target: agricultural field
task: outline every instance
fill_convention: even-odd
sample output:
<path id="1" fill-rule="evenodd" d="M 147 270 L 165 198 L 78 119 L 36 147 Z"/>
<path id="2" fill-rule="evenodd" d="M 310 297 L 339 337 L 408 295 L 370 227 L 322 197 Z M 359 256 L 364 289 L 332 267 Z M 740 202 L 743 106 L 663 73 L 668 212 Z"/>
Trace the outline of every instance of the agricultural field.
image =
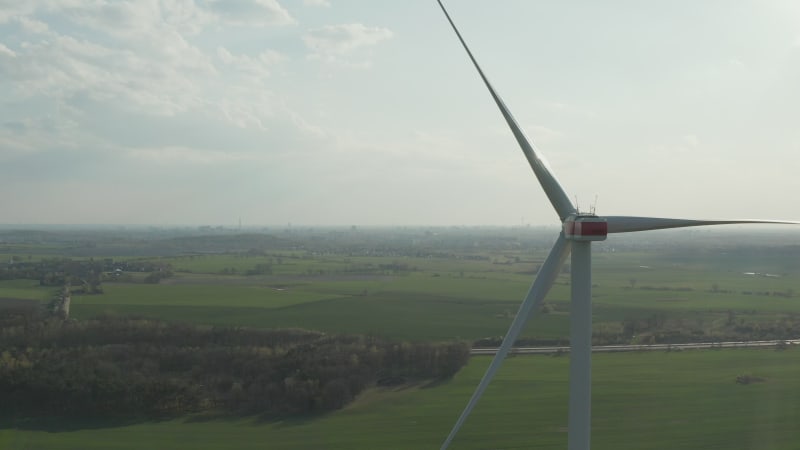
<path id="1" fill-rule="evenodd" d="M 106 281 L 103 295 L 74 295 L 71 314 L 78 319 L 105 313 L 132 314 L 209 324 L 266 327 L 288 326 L 335 332 L 375 333 L 394 338 L 415 340 L 478 339 L 502 336 L 546 254 L 550 239 L 546 233 L 539 242 L 506 241 L 455 249 L 427 250 L 419 243 L 369 256 L 362 248 L 315 250 L 313 240 L 304 241 L 302 251 L 296 248 L 157 257 L 151 261 L 172 266 L 173 276 L 155 285 Z M 698 247 L 696 242 L 641 244 L 632 249 L 618 248 L 614 239 L 594 247 L 594 323 L 600 344 L 612 340 L 655 340 L 640 321 L 658 322 L 668 333 L 680 327 L 711 340 L 726 336 L 725 328 L 796 322 L 800 320 L 800 252 L 796 247 L 770 252 L 768 244 L 739 247 L 722 240 Z M 522 338 L 546 341 L 564 341 L 568 335 L 569 279 L 568 268 L 553 288 L 542 311 L 534 317 Z M 626 322 L 638 331 L 619 338 Z"/>
<path id="2" fill-rule="evenodd" d="M 442 229 L 265 231 L 242 234 L 221 232 L 209 236 L 190 231 L 135 232 L 68 235 L 54 233 L 19 236 L 0 233 L 0 269 L 62 258 L 87 267 L 105 262 L 97 293 L 89 293 L 87 281 L 73 277 L 70 318 L 80 320 L 103 315 L 129 315 L 200 324 L 264 328 L 301 328 L 332 333 L 370 334 L 397 340 L 426 341 L 464 340 L 479 345 L 495 346 L 506 330 L 556 235 L 553 229 Z M 645 238 L 610 239 L 593 247 L 593 319 L 595 344 L 800 338 L 800 238 L 797 234 L 736 231 L 725 232 L 651 233 Z M 593 448 L 674 448 L 795 448 L 800 436 L 794 425 L 800 421 L 800 350 L 721 350 L 594 355 Z M 274 448 L 278 449 L 435 448 L 446 435 L 489 361 L 475 356 L 453 379 L 436 384 L 372 389 L 344 409 L 321 416 L 272 419 L 253 417 L 199 417 L 127 423 L 16 420 L 0 424 L 0 448 Z M 522 356 L 509 359 L 454 443 L 455 448 L 545 448 L 565 448 L 567 357 Z M 569 270 L 568 265 L 520 338 L 526 343 L 566 344 L 569 325 Z M 49 302 L 62 287 L 35 279 L 0 280 L 0 305 L 16 301 Z M 735 383 L 743 374 L 760 381 L 745 385 Z M 147 267 L 152 271 L 114 270 L 114 263 L 126 268 Z"/>
<path id="3" fill-rule="evenodd" d="M 598 354 L 593 357 L 593 449 L 795 449 L 800 436 L 800 354 L 797 349 L 781 350 L 727 350 Z M 198 417 L 132 424 L 65 422 L 17 423 L 0 427 L 0 448 L 12 450 L 45 448 L 52 449 L 224 448 L 239 449 L 391 449 L 438 448 L 490 360 L 486 357 L 473 357 L 471 363 L 451 380 L 434 386 L 421 385 L 374 389 L 344 409 L 323 416 L 265 420 L 254 417 L 228 418 Z M 566 448 L 567 357 L 525 356 L 508 359 L 454 443 L 453 449 L 500 449 L 523 448 L 560 449 Z M 742 374 L 761 380 L 750 384 L 735 383 Z"/>
<path id="4" fill-rule="evenodd" d="M 63 257 L 87 262 L 104 260 L 133 267 L 146 263 L 153 267 L 168 267 L 171 273 L 154 284 L 143 283 L 148 273 L 126 271 L 122 277 L 104 276 L 101 294 L 72 293 L 71 317 L 83 319 L 103 314 L 136 315 L 206 324 L 259 327 L 297 327 L 331 332 L 370 333 L 406 340 L 496 339 L 504 333 L 555 236 L 552 230 L 462 229 L 404 230 L 342 230 L 189 236 L 172 233 L 122 237 L 106 232 L 87 242 L 87 234 L 55 238 L 53 233 L 0 247 L 7 260 L 21 262 Z M 748 332 L 758 334 L 753 338 L 789 338 L 800 320 L 800 245 L 782 245 L 797 237 L 759 233 L 693 233 L 656 233 L 645 240 L 613 238 L 594 246 L 593 301 L 596 343 L 658 342 L 668 338 L 682 340 L 717 340 Z M 569 276 L 567 267 L 521 338 L 531 341 L 566 342 L 569 308 Z M 0 298 L 48 299 L 59 287 L 48 288 L 33 280 L 0 280 Z"/>

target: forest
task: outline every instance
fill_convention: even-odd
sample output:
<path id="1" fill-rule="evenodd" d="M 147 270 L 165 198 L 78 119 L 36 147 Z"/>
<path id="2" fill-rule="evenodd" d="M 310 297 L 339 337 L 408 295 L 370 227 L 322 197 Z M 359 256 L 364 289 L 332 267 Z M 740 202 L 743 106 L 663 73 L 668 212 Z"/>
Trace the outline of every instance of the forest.
<path id="1" fill-rule="evenodd" d="M 320 413 L 342 408 L 367 387 L 439 380 L 450 377 L 468 362 L 469 347 L 465 342 L 431 343 L 390 341 L 376 336 L 329 334 L 296 329 L 252 329 L 181 324 L 143 318 L 108 316 L 80 322 L 55 318 L 38 306 L 21 306 L 0 311 L 0 414 L 17 417 L 65 416 L 77 417 L 160 418 L 192 413 L 283 415 Z"/>

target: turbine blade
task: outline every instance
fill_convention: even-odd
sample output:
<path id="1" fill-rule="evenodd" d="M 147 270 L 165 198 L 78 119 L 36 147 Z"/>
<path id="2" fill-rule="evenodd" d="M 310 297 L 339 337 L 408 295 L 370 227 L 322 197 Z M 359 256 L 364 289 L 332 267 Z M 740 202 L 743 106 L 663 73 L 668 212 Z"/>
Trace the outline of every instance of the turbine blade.
<path id="1" fill-rule="evenodd" d="M 553 284 L 565 259 L 570 251 L 570 241 L 566 240 L 562 232 L 538 273 L 518 311 L 496 354 L 468 403 L 455 424 L 447 438 L 441 446 L 441 450 L 445 450 L 450 444 L 490 382 L 536 307 L 540 304 Z"/>
<path id="2" fill-rule="evenodd" d="M 748 219 L 734 220 L 698 220 L 680 219 L 625 216 L 604 216 L 608 224 L 608 233 L 620 233 L 663 229 L 715 225 L 738 224 L 793 224 L 798 225 L 800 222 L 788 221 Z"/>
<path id="3" fill-rule="evenodd" d="M 576 212 L 575 208 L 549 167 L 543 156 L 527 138 L 506 106 L 494 89 L 480 67 L 441 1 L 437 0 L 441 8 L 482 79 L 515 137 L 545 193 L 562 221 L 568 216 Z"/>

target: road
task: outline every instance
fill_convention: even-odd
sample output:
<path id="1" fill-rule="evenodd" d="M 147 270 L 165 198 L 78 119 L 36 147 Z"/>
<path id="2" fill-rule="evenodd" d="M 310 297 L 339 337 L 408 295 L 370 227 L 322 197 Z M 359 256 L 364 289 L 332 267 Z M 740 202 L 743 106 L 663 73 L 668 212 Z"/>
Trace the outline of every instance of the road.
<path id="1" fill-rule="evenodd" d="M 743 348 L 776 347 L 783 344 L 794 345 L 800 344 L 800 339 L 788 340 L 748 341 L 710 342 L 678 344 L 623 345 L 593 346 L 592 352 L 620 352 L 643 351 L 657 351 L 728 348 Z M 554 347 L 526 347 L 512 348 L 510 354 L 545 354 L 566 353 L 570 351 L 570 346 L 558 346 Z M 471 348 L 471 355 L 493 355 L 497 352 L 498 348 Z"/>

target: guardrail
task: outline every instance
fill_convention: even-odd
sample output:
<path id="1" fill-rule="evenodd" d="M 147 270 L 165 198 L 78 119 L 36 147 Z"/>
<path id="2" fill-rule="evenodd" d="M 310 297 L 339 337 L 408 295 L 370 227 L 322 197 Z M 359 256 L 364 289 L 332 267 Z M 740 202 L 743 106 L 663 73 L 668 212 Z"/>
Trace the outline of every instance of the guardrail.
<path id="1" fill-rule="evenodd" d="M 790 340 L 748 341 L 711 342 L 672 344 L 646 344 L 624 345 L 592 346 L 592 352 L 622 352 L 645 351 L 661 351 L 703 349 L 728 348 L 744 348 L 777 347 L 783 345 L 795 345 L 800 344 L 800 339 L 792 339 Z M 569 346 L 557 346 L 553 347 L 516 347 L 511 349 L 510 354 L 548 354 L 567 353 L 571 350 Z M 472 356 L 481 355 L 493 355 L 497 352 L 498 348 L 472 348 L 470 353 Z"/>

